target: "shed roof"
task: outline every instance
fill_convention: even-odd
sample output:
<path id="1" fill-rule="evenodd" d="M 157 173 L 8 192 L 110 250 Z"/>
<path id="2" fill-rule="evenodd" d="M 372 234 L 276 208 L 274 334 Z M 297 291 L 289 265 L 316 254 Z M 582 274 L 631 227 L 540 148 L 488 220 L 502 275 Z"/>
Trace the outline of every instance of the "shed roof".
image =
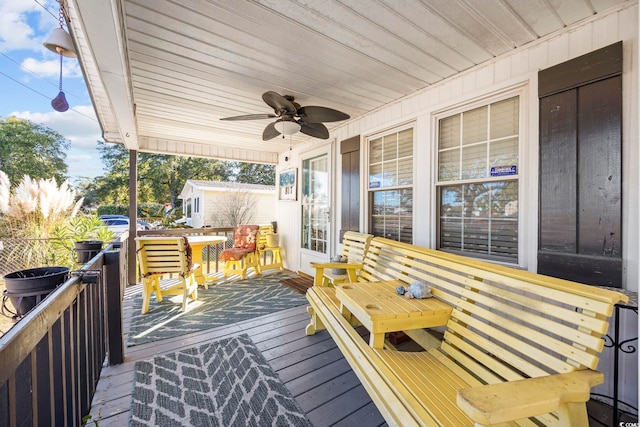
<path id="1" fill-rule="evenodd" d="M 195 190 L 200 190 L 207 191 L 207 190 L 224 192 L 239 191 L 244 191 L 256 193 L 275 193 L 276 189 L 275 185 L 252 184 L 246 183 L 214 181 L 196 180 L 187 180 L 179 197 L 183 199 L 188 185 L 190 185 Z"/>

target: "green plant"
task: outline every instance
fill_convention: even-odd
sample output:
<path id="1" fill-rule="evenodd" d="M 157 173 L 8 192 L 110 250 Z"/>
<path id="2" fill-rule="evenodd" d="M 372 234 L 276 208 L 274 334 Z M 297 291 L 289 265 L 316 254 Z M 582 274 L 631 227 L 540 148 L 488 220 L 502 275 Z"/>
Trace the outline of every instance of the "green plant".
<path id="1" fill-rule="evenodd" d="M 64 265 L 74 265 L 75 261 L 73 259 L 74 242 L 92 240 L 106 242 L 113 240 L 114 234 L 102 223 L 97 215 L 93 214 L 80 214 L 59 225 L 55 226 L 52 233 L 53 245 L 54 254 L 57 262 Z"/>
<path id="2" fill-rule="evenodd" d="M 8 176 L 0 170 L 0 237 L 11 239 L 13 243 L 10 249 L 3 252 L 3 257 L 12 261 L 16 268 L 31 268 L 46 265 L 75 266 L 73 259 L 73 242 L 77 240 L 90 239 L 108 241 L 113 238 L 113 234 L 103 226 L 96 215 L 77 215 L 84 199 L 77 199 L 75 191 L 66 180 L 59 187 L 53 178 L 35 180 L 25 175 L 19 185 L 12 189 Z"/>

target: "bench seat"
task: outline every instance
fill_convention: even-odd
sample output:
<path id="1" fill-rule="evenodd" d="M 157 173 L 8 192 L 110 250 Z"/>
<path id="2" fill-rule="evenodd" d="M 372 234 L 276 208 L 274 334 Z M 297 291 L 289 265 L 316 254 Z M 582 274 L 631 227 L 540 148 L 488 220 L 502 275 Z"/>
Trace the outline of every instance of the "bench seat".
<path id="1" fill-rule="evenodd" d="M 307 293 L 312 320 L 307 327 L 308 335 L 324 328 L 329 332 L 389 425 L 405 426 L 414 425 L 450 426 L 455 427 L 489 425 L 524 426 L 588 426 L 585 402 L 589 400 L 591 387 L 603 383 L 604 375 L 596 370 L 613 306 L 627 297 L 619 293 L 380 238 L 373 238 L 365 256 L 358 282 L 398 280 L 408 284 L 420 279 L 432 287 L 433 296 L 454 307 L 445 328 L 439 328 L 441 340 L 434 340 L 429 330 L 406 331 L 412 338 L 427 336 L 425 350 L 417 352 L 400 352 L 389 346 L 379 349 L 372 348 L 344 316 L 334 288 L 314 285 Z"/>

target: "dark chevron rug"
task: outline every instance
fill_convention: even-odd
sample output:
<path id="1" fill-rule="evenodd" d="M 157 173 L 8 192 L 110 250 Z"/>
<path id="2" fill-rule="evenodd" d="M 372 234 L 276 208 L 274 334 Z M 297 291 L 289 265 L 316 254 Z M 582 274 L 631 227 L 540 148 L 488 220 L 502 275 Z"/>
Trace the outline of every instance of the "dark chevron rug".
<path id="1" fill-rule="evenodd" d="M 223 281 L 209 285 L 209 289 L 198 288 L 198 301 L 190 302 L 186 312 L 180 311 L 181 305 L 175 302 L 182 297 L 166 297 L 158 304 L 153 296 L 148 314 L 141 314 L 142 297 L 139 292 L 134 296 L 133 311 L 128 337 L 127 346 L 132 346 L 226 325 L 306 304 L 307 300 L 304 296 L 279 283 L 283 280 L 297 275 L 291 272 L 277 272 L 272 274 L 254 277 L 243 280 Z"/>
<path id="2" fill-rule="evenodd" d="M 156 357 L 150 360 L 136 363 L 130 422 L 131 427 L 154 426 L 251 426 L 260 427 L 283 426 L 312 426 L 297 403 L 247 335 L 239 335 L 185 350 Z"/>

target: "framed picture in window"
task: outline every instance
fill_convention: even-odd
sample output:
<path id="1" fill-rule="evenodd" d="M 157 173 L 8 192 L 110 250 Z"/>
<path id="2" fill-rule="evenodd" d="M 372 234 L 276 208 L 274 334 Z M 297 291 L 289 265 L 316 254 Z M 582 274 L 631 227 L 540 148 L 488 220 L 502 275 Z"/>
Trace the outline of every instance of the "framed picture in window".
<path id="1" fill-rule="evenodd" d="M 285 170 L 279 174 L 279 200 L 297 201 L 297 169 L 293 169 Z"/>

